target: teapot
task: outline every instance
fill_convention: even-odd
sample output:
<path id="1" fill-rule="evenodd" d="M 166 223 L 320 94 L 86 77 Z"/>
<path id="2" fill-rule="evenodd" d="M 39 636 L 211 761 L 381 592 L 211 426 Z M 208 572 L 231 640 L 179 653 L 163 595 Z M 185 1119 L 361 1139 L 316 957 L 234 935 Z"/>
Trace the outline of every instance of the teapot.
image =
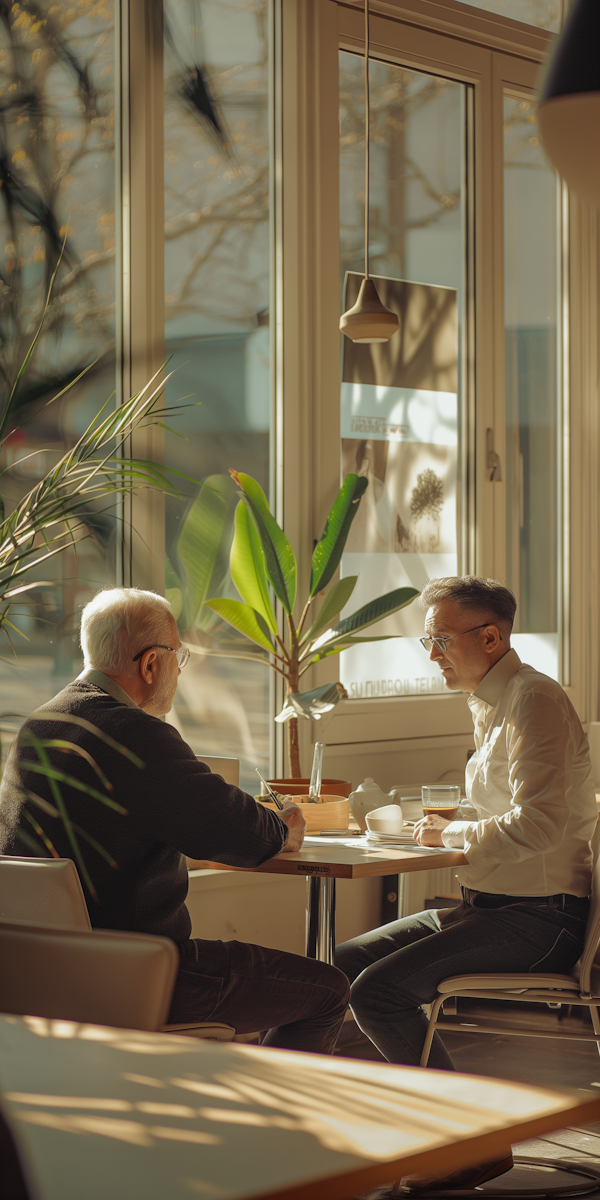
<path id="1" fill-rule="evenodd" d="M 395 799 L 396 793 L 400 791 L 400 787 L 393 788 L 389 793 L 385 793 L 371 777 L 367 777 L 349 797 L 350 813 L 361 829 L 366 829 L 366 815 L 375 809 L 383 807 L 391 802 L 399 804 Z"/>

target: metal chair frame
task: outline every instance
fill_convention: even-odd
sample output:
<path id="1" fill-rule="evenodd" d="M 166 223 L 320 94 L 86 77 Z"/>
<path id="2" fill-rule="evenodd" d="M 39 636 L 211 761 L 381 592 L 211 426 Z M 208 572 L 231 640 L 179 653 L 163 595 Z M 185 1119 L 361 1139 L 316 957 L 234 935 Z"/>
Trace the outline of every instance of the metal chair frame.
<path id="1" fill-rule="evenodd" d="M 427 1066 L 434 1034 L 445 1029 L 464 1032 L 465 1024 L 453 1019 L 444 1018 L 440 1011 L 445 1000 L 461 997 L 544 1004 L 557 1009 L 563 1004 L 586 1007 L 590 1013 L 592 1028 L 589 1032 L 550 1031 L 509 1024 L 504 1025 L 485 1018 L 476 1018 L 476 1024 L 470 1020 L 468 1026 L 469 1033 L 491 1033 L 509 1036 L 531 1037 L 595 1042 L 600 1055 L 600 1019 L 598 1013 L 600 1002 L 600 966 L 595 966 L 595 960 L 600 948 L 600 856 L 597 856 L 593 870 L 591 900 L 583 953 L 572 975 L 524 973 L 475 974 L 450 977 L 438 983 L 438 994 L 432 1003 L 427 1034 L 420 1065 Z"/>

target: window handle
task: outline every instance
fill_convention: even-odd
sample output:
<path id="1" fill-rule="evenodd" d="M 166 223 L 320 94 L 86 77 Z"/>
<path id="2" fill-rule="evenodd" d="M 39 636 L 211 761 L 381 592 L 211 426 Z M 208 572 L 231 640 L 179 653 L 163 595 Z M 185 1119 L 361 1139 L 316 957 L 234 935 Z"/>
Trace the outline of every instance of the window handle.
<path id="1" fill-rule="evenodd" d="M 491 482 L 502 482 L 501 462 L 500 457 L 494 449 L 494 429 L 488 428 L 486 432 L 487 448 L 487 468 L 491 473 L 489 478 Z"/>

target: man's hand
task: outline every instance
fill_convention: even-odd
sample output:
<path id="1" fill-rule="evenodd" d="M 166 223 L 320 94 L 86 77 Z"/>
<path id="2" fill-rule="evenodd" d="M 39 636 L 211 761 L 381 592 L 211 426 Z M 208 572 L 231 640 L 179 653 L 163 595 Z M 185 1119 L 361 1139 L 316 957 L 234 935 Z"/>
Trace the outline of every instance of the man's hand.
<path id="1" fill-rule="evenodd" d="M 286 801 L 277 815 L 283 820 L 288 827 L 289 832 L 287 841 L 285 846 L 283 852 L 295 852 L 300 850 L 303 843 L 306 826 L 306 822 L 300 807 L 290 801 Z"/>
<path id="2" fill-rule="evenodd" d="M 442 832 L 451 822 L 437 815 L 427 815 L 419 821 L 415 823 L 413 834 L 413 838 L 419 845 L 433 847 L 443 847 Z"/>

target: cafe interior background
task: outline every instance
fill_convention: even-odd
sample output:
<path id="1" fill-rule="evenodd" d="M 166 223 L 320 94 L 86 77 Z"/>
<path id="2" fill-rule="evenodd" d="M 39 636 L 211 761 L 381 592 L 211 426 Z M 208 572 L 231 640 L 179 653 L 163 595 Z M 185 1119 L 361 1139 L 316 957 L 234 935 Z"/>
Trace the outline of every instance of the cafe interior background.
<path id="1" fill-rule="evenodd" d="M 103 404 L 120 405 L 168 361 L 167 408 L 187 405 L 131 438 L 131 453 L 178 470 L 179 496 L 143 490 L 114 504 L 90 507 L 86 540 L 39 567 L 39 584 L 11 617 L 19 629 L 0 663 L 0 729 L 4 756 L 24 716 L 61 689 L 81 669 L 78 630 L 81 609 L 99 587 L 117 582 L 169 594 L 193 657 L 181 676 L 171 721 L 197 753 L 239 758 L 242 787 L 256 792 L 256 765 L 270 778 L 287 775 L 286 726 L 273 722 L 283 703 L 282 681 L 261 662 L 215 654 L 214 613 L 197 603 L 194 540 L 201 536 L 200 485 L 207 480 L 235 502 L 230 467 L 258 479 L 297 553 L 301 593 L 307 591 L 311 552 L 345 474 L 354 470 L 370 482 L 341 563 L 340 574 L 360 576 L 350 610 L 396 587 L 421 587 L 432 576 L 478 572 L 504 580 L 519 599 L 514 645 L 522 658 L 562 682 L 587 729 L 598 720 L 598 218 L 593 207 L 569 193 L 543 154 L 536 117 L 536 84 L 563 15 L 560 0 L 372 0 L 370 63 L 371 114 L 370 268 L 389 297 L 406 284 L 413 299 L 414 355 L 420 352 L 419 304 L 425 295 L 447 324 L 420 358 L 420 379 L 398 401 L 397 378 L 363 379 L 338 325 L 348 288 L 363 271 L 365 126 L 362 5 L 349 0 L 76 0 L 30 8 L 16 3 L 0 32 L 3 186 L 0 291 L 2 376 L 11 380 L 35 329 L 61 244 L 64 248 L 48 313 L 20 391 L 19 419 L 0 452 L 5 507 L 21 498 L 74 443 Z M 415 603 L 375 629 L 398 638 L 352 649 L 316 665 L 302 679 L 305 690 L 340 680 L 348 694 L 320 720 L 300 720 L 303 774 L 309 773 L 313 741 L 324 742 L 324 775 L 413 792 L 426 782 L 460 782 L 474 741 L 465 696 L 444 694 L 439 674 L 418 643 L 423 618 Z M 303 952 L 304 880 L 194 871 L 189 902 L 202 937 L 238 937 Z M 380 923 L 383 881 L 366 879 L 338 888 L 338 934 L 341 939 Z M 409 876 L 404 911 L 418 911 L 430 897 L 456 894 L 452 870 Z M 225 568 L 219 590 L 204 595 L 237 595 Z M 86 369 L 84 378 L 48 407 L 45 403 Z M 231 524 L 223 529 L 222 560 L 227 562 Z M 26 98 L 33 85 L 39 98 L 35 112 Z"/>

